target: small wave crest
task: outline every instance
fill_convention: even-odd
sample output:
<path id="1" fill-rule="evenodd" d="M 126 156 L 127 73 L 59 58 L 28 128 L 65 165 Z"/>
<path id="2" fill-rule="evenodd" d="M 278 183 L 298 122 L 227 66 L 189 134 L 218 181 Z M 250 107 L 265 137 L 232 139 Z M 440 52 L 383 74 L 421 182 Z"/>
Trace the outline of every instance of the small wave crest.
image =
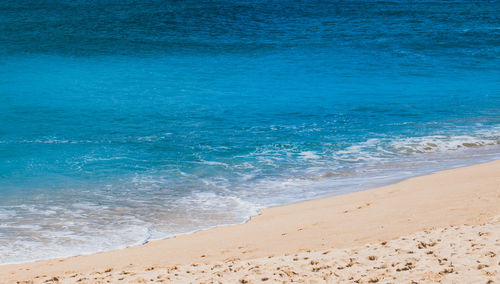
<path id="1" fill-rule="evenodd" d="M 363 142 L 355 144 L 337 152 L 336 154 L 339 159 L 352 161 L 369 160 L 380 160 L 397 156 L 412 154 L 439 153 L 452 153 L 456 151 L 465 150 L 473 148 L 479 148 L 485 146 L 494 146 L 500 144 L 500 129 L 496 128 L 489 130 L 480 130 L 468 135 L 433 135 L 417 137 L 376 138 L 369 139 Z"/>

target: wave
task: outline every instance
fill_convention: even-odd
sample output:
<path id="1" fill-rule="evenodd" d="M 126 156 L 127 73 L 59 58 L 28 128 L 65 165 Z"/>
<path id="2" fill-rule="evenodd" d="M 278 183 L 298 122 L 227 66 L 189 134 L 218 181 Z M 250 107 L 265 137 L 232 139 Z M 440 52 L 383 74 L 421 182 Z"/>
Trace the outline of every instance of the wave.
<path id="1" fill-rule="evenodd" d="M 432 135 L 416 137 L 377 138 L 374 138 L 355 144 L 335 153 L 337 159 L 354 161 L 365 160 L 378 160 L 400 156 L 429 153 L 443 153 L 448 152 L 452 153 L 470 148 L 477 148 L 485 146 L 492 146 L 500 144 L 500 128 L 496 127 L 488 130 L 478 130 L 469 135 Z"/>

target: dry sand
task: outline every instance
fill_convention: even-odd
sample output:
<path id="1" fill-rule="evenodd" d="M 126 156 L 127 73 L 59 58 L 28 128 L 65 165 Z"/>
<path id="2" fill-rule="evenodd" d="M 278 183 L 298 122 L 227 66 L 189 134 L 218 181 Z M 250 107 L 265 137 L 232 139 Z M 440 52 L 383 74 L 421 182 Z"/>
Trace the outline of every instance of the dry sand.
<path id="1" fill-rule="evenodd" d="M 261 215 L 255 217 L 245 224 L 221 227 L 126 249 L 69 258 L 13 265 L 0 266 L 0 283 L 14 283 L 21 281 L 40 283 L 121 283 L 162 282 L 187 283 L 214 282 L 231 283 L 293 281 L 328 283 L 344 282 L 349 283 L 420 283 L 441 281 L 448 283 L 500 283 L 500 160 L 489 163 L 439 172 L 435 174 L 410 179 L 397 184 L 376 189 L 263 210 Z"/>

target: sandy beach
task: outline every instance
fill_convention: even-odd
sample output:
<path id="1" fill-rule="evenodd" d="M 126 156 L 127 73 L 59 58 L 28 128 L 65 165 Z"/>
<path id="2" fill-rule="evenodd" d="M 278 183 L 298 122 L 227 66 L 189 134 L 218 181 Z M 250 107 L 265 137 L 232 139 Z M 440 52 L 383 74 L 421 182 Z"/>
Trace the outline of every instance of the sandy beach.
<path id="1" fill-rule="evenodd" d="M 261 214 L 244 224 L 221 227 L 164 240 L 154 241 L 141 246 L 89 255 L 4 266 L 0 266 L 0 283 L 150 283 L 155 282 L 178 283 L 253 283 L 257 282 L 366 283 L 428 283 L 440 281 L 446 283 L 500 283 L 500 161 L 488 163 L 438 172 L 430 175 L 409 179 L 397 184 L 371 190 L 262 210 Z"/>

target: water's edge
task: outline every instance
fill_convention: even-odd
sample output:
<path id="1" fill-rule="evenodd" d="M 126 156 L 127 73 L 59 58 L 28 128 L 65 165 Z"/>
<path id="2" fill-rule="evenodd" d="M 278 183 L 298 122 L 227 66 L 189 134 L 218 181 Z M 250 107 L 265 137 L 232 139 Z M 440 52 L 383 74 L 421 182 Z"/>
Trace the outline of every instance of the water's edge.
<path id="1" fill-rule="evenodd" d="M 485 159 L 455 166 L 431 170 L 425 173 L 421 172 L 411 176 L 400 178 L 372 187 L 360 188 L 346 192 L 344 191 L 340 193 L 333 191 L 326 193 L 319 197 L 292 202 L 289 203 L 271 206 L 259 209 L 257 213 L 248 217 L 242 222 L 226 223 L 181 233 L 173 234 L 167 237 L 154 239 L 155 238 L 148 238 L 142 242 L 117 248 L 112 249 L 73 255 L 61 257 L 37 259 L 29 261 L 15 262 L 0 264 L 0 266 L 39 262 L 76 257 L 80 256 L 96 254 L 136 247 L 142 246 L 152 242 L 162 241 L 178 237 L 180 236 L 194 234 L 198 232 L 209 230 L 220 227 L 245 224 L 252 220 L 254 217 L 262 215 L 262 211 L 271 208 L 282 207 L 306 202 L 316 200 L 328 198 L 370 190 L 374 190 L 388 186 L 398 184 L 404 181 L 415 178 L 432 175 L 439 172 L 463 168 L 471 167 L 482 164 L 494 162 L 500 160 L 500 158 L 496 155 L 490 159 Z"/>

